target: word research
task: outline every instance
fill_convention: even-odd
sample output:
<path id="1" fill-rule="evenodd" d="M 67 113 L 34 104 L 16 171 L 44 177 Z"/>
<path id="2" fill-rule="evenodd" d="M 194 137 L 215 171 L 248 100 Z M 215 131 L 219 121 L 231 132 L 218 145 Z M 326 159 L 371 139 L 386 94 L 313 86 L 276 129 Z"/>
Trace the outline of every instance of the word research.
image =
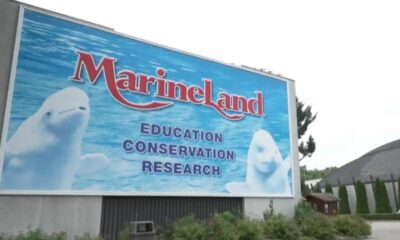
<path id="1" fill-rule="evenodd" d="M 83 83 L 82 74 L 82 69 L 86 70 L 87 76 L 91 85 L 95 84 L 102 72 L 104 76 L 108 90 L 114 99 L 121 104 L 129 108 L 139 110 L 156 110 L 171 106 L 176 101 L 206 106 L 214 109 L 221 115 L 227 119 L 235 121 L 243 119 L 246 114 L 262 117 L 265 117 L 264 108 L 263 92 L 257 90 L 255 98 L 249 98 L 242 96 L 221 91 L 217 95 L 217 99 L 213 101 L 213 84 L 211 79 L 202 78 L 203 86 L 193 85 L 187 86 L 186 84 L 165 78 L 167 73 L 166 69 L 160 67 L 155 70 L 155 75 L 150 75 L 142 73 L 136 73 L 133 71 L 124 69 L 116 73 L 115 64 L 118 60 L 110 57 L 104 57 L 96 64 L 92 54 L 87 52 L 77 51 L 78 56 L 73 76 L 69 79 L 73 81 Z M 155 99 L 146 103 L 139 103 L 128 100 L 123 96 L 122 92 L 136 93 L 144 95 L 151 95 L 150 90 L 150 85 L 156 86 L 153 95 Z M 158 100 L 158 98 L 164 99 L 173 101 Z"/>

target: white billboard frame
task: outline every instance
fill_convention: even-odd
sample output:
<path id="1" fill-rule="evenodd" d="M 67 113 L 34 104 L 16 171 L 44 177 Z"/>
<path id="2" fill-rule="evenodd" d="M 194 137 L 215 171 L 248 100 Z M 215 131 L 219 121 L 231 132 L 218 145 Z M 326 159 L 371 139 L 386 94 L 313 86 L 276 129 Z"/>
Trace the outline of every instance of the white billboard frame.
<path id="1" fill-rule="evenodd" d="M 190 193 L 190 196 L 199 197 L 243 197 L 294 198 L 296 191 L 295 175 L 300 171 L 294 167 L 299 165 L 294 163 L 298 159 L 297 144 L 297 129 L 292 118 L 296 118 L 296 109 L 294 99 L 295 99 L 294 86 L 294 80 L 280 76 L 275 75 L 249 68 L 227 63 L 166 46 L 118 32 L 112 29 L 85 21 L 47 10 L 24 4 L 20 4 L 15 40 L 11 71 L 10 75 L 4 119 L 3 123 L 0 150 L 0 156 L 4 156 L 7 139 L 13 96 L 18 60 L 21 35 L 25 9 L 82 25 L 92 28 L 151 45 L 187 55 L 238 69 L 247 72 L 251 72 L 278 80 L 283 81 L 287 83 L 287 90 L 289 126 L 290 149 L 292 172 L 292 194 L 285 195 L 281 194 L 259 194 L 244 196 L 239 194 L 221 193 Z M 103 191 L 55 190 L 57 191 L 41 190 L 0 190 L 0 195 L 60 195 L 83 196 L 183 196 L 188 196 L 187 192 L 127 192 L 117 191 L 113 192 Z M 0 180 L 2 175 L 3 160 L 0 163 Z"/>

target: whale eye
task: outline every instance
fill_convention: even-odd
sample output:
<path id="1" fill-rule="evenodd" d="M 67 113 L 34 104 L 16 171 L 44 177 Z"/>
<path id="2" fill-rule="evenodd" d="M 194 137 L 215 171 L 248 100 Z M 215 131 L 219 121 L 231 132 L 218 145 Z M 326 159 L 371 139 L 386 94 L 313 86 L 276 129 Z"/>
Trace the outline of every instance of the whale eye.
<path id="1" fill-rule="evenodd" d="M 256 151 L 260 153 L 264 151 L 264 148 L 261 146 L 257 146 L 256 149 Z"/>
<path id="2" fill-rule="evenodd" d="M 51 114 L 51 112 L 49 110 L 47 113 L 46 111 L 46 116 L 50 116 Z"/>

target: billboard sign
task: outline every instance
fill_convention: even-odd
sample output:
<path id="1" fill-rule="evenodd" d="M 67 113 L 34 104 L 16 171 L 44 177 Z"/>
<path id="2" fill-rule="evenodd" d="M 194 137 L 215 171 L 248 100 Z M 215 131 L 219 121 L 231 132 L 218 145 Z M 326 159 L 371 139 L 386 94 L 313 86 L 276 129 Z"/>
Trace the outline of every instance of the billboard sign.
<path id="1" fill-rule="evenodd" d="M 9 193 L 129 195 L 258 196 L 293 196 L 293 153 L 291 143 L 291 122 L 289 80 L 221 63 L 126 36 L 78 21 L 24 7 L 21 11 L 2 137 L 0 156 L 0 193 Z"/>

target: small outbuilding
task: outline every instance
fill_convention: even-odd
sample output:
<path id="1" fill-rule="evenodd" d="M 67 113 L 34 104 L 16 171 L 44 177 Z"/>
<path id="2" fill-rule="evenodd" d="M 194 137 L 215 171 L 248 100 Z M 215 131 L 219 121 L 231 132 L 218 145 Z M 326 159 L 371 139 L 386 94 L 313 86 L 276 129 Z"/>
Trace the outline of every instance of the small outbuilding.
<path id="1" fill-rule="evenodd" d="M 339 198 L 330 193 L 308 193 L 305 197 L 307 201 L 308 202 L 312 205 L 314 209 L 326 215 L 333 216 L 337 214 Z"/>

